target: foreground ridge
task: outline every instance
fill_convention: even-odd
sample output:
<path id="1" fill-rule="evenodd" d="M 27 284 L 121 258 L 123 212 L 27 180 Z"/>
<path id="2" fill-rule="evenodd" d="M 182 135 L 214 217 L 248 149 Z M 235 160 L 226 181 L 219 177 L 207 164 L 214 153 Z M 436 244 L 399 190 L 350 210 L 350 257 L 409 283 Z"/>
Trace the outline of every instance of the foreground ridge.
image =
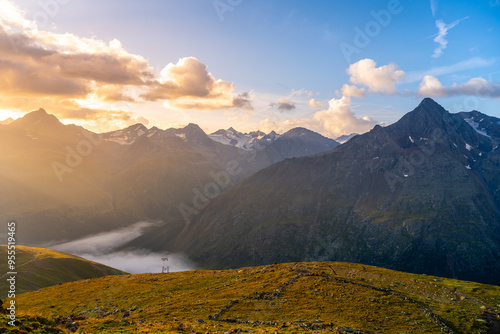
<path id="1" fill-rule="evenodd" d="M 208 333 L 267 332 L 290 333 L 307 332 L 362 333 L 442 333 L 495 333 L 500 327 L 500 287 L 423 275 L 417 275 L 357 264 L 329 262 L 279 264 L 222 271 L 196 271 L 167 274 L 148 274 L 107 277 L 63 284 L 18 296 L 18 302 L 23 306 L 20 316 L 42 317 L 58 326 L 69 322 L 80 328 L 81 332 L 126 333 L 146 330 L 154 333 L 193 332 Z"/>

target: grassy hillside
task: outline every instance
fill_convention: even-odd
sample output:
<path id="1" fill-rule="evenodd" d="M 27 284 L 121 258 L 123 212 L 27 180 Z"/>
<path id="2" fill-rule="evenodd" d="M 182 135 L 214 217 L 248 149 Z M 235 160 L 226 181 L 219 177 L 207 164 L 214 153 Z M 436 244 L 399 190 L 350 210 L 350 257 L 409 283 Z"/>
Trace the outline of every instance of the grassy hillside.
<path id="1" fill-rule="evenodd" d="M 110 275 L 121 275 L 127 273 L 104 265 L 86 260 L 82 258 L 65 253 L 48 249 L 22 246 L 16 246 L 16 270 L 18 274 L 16 278 L 16 292 L 21 293 L 35 290 L 41 288 L 67 282 Z M 7 245 L 0 245 L 0 270 L 2 282 L 6 279 L 4 273 L 8 272 L 7 261 Z M 7 284 L 0 284 L 0 298 L 6 298 L 8 289 Z"/>
<path id="2" fill-rule="evenodd" d="M 77 322 L 80 333 L 223 333 L 227 332 L 270 333 L 328 332 L 343 333 L 499 333 L 500 287 L 423 275 L 410 274 L 362 265 L 332 262 L 316 263 L 292 263 L 219 271 L 196 271 L 165 274 L 152 274 L 111 276 L 68 283 L 17 296 L 18 315 L 28 317 L 44 317 L 25 321 L 23 325 L 27 327 L 49 321 L 47 332 L 66 322 L 68 317 Z"/>

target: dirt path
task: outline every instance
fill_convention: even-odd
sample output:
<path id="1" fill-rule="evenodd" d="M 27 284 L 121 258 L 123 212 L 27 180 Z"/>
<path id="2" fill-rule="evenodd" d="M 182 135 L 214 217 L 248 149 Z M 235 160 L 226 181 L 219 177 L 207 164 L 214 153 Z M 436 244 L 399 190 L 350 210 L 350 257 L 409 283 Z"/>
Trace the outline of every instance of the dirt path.
<path id="1" fill-rule="evenodd" d="M 28 264 L 33 262 L 37 260 L 40 255 L 40 252 L 38 252 L 33 259 L 30 260 L 18 266 L 16 266 L 16 272 L 17 270 L 17 269 Z M 1 279 L 8 275 L 8 273 L 6 273 L 1 276 L 0 275 L 0 279 Z"/>

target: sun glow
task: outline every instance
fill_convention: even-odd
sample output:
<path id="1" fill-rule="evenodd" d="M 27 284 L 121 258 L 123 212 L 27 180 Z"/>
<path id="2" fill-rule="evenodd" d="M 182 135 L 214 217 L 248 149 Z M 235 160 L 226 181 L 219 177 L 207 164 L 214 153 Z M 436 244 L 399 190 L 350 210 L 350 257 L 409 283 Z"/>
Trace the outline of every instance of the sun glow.
<path id="1" fill-rule="evenodd" d="M 16 119 L 22 117 L 24 113 L 12 111 L 13 110 L 4 109 L 0 109 L 0 121 L 3 121 L 9 118 Z"/>

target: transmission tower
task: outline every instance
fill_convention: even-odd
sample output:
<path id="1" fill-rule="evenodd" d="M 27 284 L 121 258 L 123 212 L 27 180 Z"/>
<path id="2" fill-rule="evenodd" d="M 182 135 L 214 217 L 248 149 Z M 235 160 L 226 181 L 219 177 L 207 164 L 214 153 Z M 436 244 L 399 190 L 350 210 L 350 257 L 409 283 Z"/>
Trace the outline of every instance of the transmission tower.
<path id="1" fill-rule="evenodd" d="M 166 257 L 164 258 L 162 258 L 163 264 L 162 269 L 162 273 L 169 273 L 168 258 Z"/>

